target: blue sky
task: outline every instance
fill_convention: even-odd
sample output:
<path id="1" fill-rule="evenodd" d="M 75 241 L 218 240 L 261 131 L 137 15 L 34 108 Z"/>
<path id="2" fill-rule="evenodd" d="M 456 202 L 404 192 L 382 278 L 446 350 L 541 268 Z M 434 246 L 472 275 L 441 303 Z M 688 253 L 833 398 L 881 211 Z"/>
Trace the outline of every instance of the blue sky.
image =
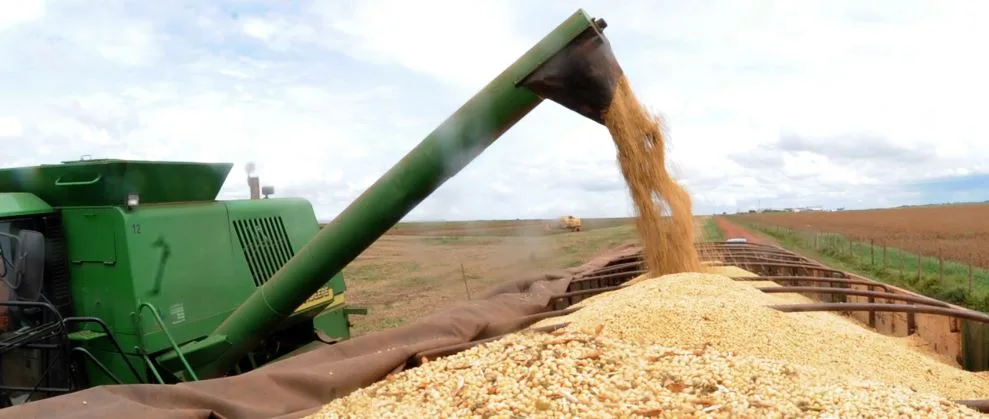
<path id="1" fill-rule="evenodd" d="M 941 177 L 920 181 L 910 186 L 921 192 L 920 201 L 927 203 L 947 202 L 951 203 L 964 202 L 989 202 L 989 174 L 972 174 L 968 175 Z"/>
<path id="2" fill-rule="evenodd" d="M 816 206 L 860 208 L 986 197 L 989 153 L 981 122 L 989 109 L 989 61 L 980 52 L 989 33 L 984 24 L 989 4 L 983 1 L 755 1 L 703 0 L 606 2 L 440 1 L 131 1 L 4 1 L 0 22 L 0 138 L 5 166 L 50 163 L 82 156 L 232 162 L 237 164 L 221 195 L 226 198 L 247 196 L 243 165 L 255 161 L 263 183 L 274 185 L 279 195 L 310 198 L 320 218 L 331 219 L 469 97 L 578 7 L 610 22 L 606 34 L 642 102 L 664 115 L 670 130 L 670 157 L 675 173 L 693 195 L 696 212 L 705 213 L 768 206 Z M 408 219 L 531 218 L 573 214 L 587 217 L 631 215 L 631 205 L 616 164 L 614 146 L 604 128 L 551 102 L 545 102 L 410 214 Z"/>

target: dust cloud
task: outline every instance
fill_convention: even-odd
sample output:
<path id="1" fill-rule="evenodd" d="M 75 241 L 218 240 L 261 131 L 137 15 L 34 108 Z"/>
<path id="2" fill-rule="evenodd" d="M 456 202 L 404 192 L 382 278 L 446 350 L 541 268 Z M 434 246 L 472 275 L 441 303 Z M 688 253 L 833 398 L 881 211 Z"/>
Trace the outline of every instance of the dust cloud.
<path id="1" fill-rule="evenodd" d="M 665 139 L 662 120 L 657 116 L 648 113 L 635 96 L 627 79 L 623 76 L 619 80 L 612 103 L 604 116 L 605 123 L 616 145 L 621 172 L 627 183 L 635 206 L 637 227 L 643 247 L 644 261 L 651 277 L 675 273 L 700 271 L 701 263 L 693 243 L 695 233 L 690 195 L 671 176 L 665 166 Z"/>

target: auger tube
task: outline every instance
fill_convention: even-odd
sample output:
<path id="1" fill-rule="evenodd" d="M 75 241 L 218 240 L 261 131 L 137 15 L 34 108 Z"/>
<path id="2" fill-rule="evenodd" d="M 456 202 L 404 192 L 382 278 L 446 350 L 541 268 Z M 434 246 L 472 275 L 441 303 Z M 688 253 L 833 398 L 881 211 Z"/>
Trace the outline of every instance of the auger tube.
<path id="1" fill-rule="evenodd" d="M 331 277 L 340 271 L 446 181 L 456 174 L 546 98 L 552 100 L 600 123 L 602 114 L 610 103 L 621 70 L 616 63 L 607 40 L 602 33 L 604 22 L 578 10 L 535 45 L 449 117 L 320 232 L 234 311 L 212 334 L 213 339 L 222 337 L 227 348 L 208 364 L 194 367 L 203 379 L 224 375 L 286 317 Z"/>

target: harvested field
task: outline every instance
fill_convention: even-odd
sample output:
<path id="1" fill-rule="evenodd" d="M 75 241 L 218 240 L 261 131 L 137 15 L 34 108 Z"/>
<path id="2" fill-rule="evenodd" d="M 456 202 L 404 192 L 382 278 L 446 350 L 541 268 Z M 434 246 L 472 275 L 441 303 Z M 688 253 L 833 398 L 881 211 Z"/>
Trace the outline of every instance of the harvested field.
<path id="1" fill-rule="evenodd" d="M 557 221 L 546 219 L 522 219 L 518 220 L 488 220 L 466 221 L 418 222 L 404 222 L 400 223 L 390 230 L 386 235 L 417 236 L 541 236 L 561 234 L 570 234 L 570 232 L 560 229 L 547 230 L 546 225 Z M 634 218 L 582 218 L 583 231 L 634 225 Z"/>
<path id="2" fill-rule="evenodd" d="M 543 225 L 544 220 L 403 223 L 377 241 L 343 271 L 348 287 L 348 302 L 370 308 L 367 316 L 353 316 L 354 332 L 358 335 L 386 328 L 397 327 L 446 305 L 450 302 L 467 298 L 467 289 L 476 294 L 497 283 L 536 271 L 577 266 L 600 252 L 628 243 L 639 243 L 638 236 L 632 218 L 618 219 L 584 219 L 584 225 L 592 228 L 576 233 L 537 235 L 490 234 L 483 226 L 525 230 L 532 225 Z M 704 237 L 702 229 L 708 217 L 698 217 L 695 236 L 701 241 Z M 394 233 L 403 229 L 414 234 Z"/>
<path id="3" fill-rule="evenodd" d="M 891 247 L 930 257 L 936 257 L 940 254 L 946 260 L 968 263 L 970 257 L 975 266 L 989 268 L 989 204 L 967 204 L 833 212 L 770 213 L 741 215 L 736 217 L 739 221 L 770 226 L 777 226 L 797 230 L 840 234 L 854 241 L 884 243 Z"/>
<path id="4" fill-rule="evenodd" d="M 451 232 L 447 223 L 416 223 L 417 234 L 386 234 L 343 270 L 348 286 L 348 299 L 351 303 L 369 308 L 368 316 L 354 316 L 355 333 L 362 334 L 371 331 L 399 326 L 457 300 L 467 299 L 467 289 L 477 294 L 495 284 L 537 271 L 577 266 L 602 251 L 637 240 L 634 226 L 601 227 L 576 233 L 545 235 L 493 235 L 473 229 Z M 432 236 L 426 232 L 442 232 Z"/>

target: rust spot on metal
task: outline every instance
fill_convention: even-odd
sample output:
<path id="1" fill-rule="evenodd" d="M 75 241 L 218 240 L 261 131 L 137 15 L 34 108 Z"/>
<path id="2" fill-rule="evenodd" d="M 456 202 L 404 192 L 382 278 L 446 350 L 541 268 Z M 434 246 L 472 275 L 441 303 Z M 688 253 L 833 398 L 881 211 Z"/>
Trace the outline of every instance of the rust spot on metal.
<path id="1" fill-rule="evenodd" d="M 914 303 L 950 308 L 950 304 L 935 299 L 887 292 L 869 291 L 846 288 L 805 286 L 783 286 L 779 287 L 766 287 L 758 289 L 766 293 L 815 293 L 878 297 L 893 301 L 913 302 Z"/>
<path id="2" fill-rule="evenodd" d="M 837 278 L 814 276 L 785 275 L 783 276 L 748 276 L 742 277 L 738 276 L 730 278 L 737 281 L 767 281 L 778 282 L 782 281 L 795 282 L 828 283 L 837 283 L 853 285 L 865 285 L 872 286 L 883 289 L 888 292 L 891 290 L 887 285 L 867 280 L 847 278 Z"/>
<path id="3" fill-rule="evenodd" d="M 737 264 L 735 264 L 744 269 L 752 267 L 759 267 L 772 269 L 775 268 L 782 268 L 794 271 L 801 269 L 808 270 L 834 273 L 844 276 L 848 275 L 843 271 L 826 267 L 822 265 L 811 265 L 791 263 L 775 262 L 742 262 Z"/>
<path id="4" fill-rule="evenodd" d="M 981 413 L 989 413 L 989 400 L 956 400 L 955 403 L 963 405 L 977 411 Z"/>

